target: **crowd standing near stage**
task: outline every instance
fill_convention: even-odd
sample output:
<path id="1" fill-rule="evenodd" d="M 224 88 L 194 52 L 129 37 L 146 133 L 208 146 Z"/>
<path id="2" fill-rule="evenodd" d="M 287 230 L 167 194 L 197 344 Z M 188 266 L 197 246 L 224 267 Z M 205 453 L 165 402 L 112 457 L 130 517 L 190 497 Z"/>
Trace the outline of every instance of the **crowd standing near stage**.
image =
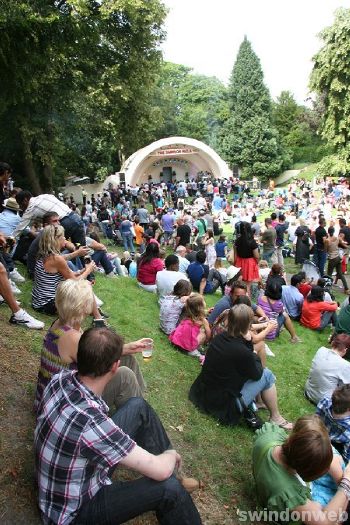
<path id="1" fill-rule="evenodd" d="M 157 415 L 143 397 L 146 387 L 135 355 L 152 347 L 149 337 L 126 343 L 108 324 L 108 311 L 93 289 L 97 271 L 114 282 L 130 277 L 143 292 L 158 294 L 160 317 L 154 321 L 167 336 L 174 350 L 198 360 L 198 378 L 188 387 L 191 403 L 216 421 L 233 427 L 243 421 L 257 433 L 253 451 L 253 470 L 259 503 L 270 510 L 298 512 L 305 524 L 332 523 L 329 512 L 344 513 L 350 500 L 349 440 L 350 436 L 350 365 L 346 359 L 350 344 L 350 309 L 347 273 L 350 244 L 350 189 L 348 179 L 319 179 L 311 183 L 299 179 L 280 189 L 271 181 L 262 189 L 255 178 L 248 183 L 235 177 L 217 180 L 207 171 L 183 181 L 152 183 L 112 186 L 95 195 L 82 190 L 82 202 L 76 203 L 73 196 L 62 193 L 35 195 L 16 187 L 9 164 L 0 162 L 0 304 L 7 303 L 11 311 L 10 323 L 30 329 L 44 329 L 44 323 L 29 315 L 17 299 L 24 279 L 33 279 L 32 310 L 51 317 L 51 325 L 44 337 L 35 400 L 35 449 L 39 504 L 44 524 L 122 523 L 149 510 L 155 510 L 159 523 L 193 525 L 202 521 L 189 493 L 199 487 L 196 480 L 182 476 L 181 456 L 173 447 Z M 290 422 L 280 412 L 274 374 L 267 368 L 267 356 L 274 356 L 267 343 L 278 338 L 284 327 L 289 334 L 291 344 L 300 344 L 298 325 L 324 334 L 324 345 L 316 351 L 304 388 L 312 415 Z M 112 471 L 119 463 L 136 471 L 143 477 L 126 483 L 111 480 Z M 286 275 L 285 258 L 293 257 L 300 270 L 293 275 Z M 208 311 L 205 300 L 206 294 L 215 294 L 217 304 Z M 28 277 L 24 277 L 15 266 L 17 260 L 27 266 Z M 344 301 L 339 305 L 334 296 L 334 286 L 344 293 Z M 269 422 L 264 424 L 258 414 L 261 409 L 269 411 Z M 93 326 L 84 332 L 81 323 L 91 315 Z"/>

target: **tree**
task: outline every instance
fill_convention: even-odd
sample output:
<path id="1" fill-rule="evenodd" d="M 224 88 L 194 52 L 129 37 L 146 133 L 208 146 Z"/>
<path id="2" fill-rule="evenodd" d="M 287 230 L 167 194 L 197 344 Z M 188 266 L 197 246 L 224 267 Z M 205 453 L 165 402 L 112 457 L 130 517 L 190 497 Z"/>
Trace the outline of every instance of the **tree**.
<path id="1" fill-rule="evenodd" d="M 271 101 L 269 93 L 264 83 L 260 60 L 254 52 L 249 41 L 245 37 L 239 49 L 236 61 L 231 74 L 229 89 L 229 95 L 230 115 L 223 128 L 221 139 L 221 150 L 223 155 L 232 166 L 237 165 L 242 168 L 243 174 L 248 177 L 257 176 L 265 178 L 277 175 L 281 170 L 284 163 L 278 132 L 271 122 Z"/>
<path id="2" fill-rule="evenodd" d="M 57 176 L 71 171 L 67 163 L 68 158 L 74 167 L 87 170 L 105 172 L 120 165 L 121 159 L 142 145 L 145 138 L 144 125 L 152 109 L 149 103 L 149 93 L 160 58 L 159 44 L 163 37 L 162 25 L 165 17 L 165 9 L 159 0 L 63 0 L 55 2 L 48 0 L 13 0 L 6 3 L 0 13 L 0 25 L 2 36 L 0 43 L 0 64 L 2 72 L 2 89 L 0 93 L 0 153 L 8 152 L 7 142 L 10 135 L 14 136 L 13 147 L 8 159 L 19 157 L 18 167 L 25 172 L 27 183 L 38 194 L 42 188 L 48 191 L 58 182 Z M 101 151 L 108 146 L 108 152 Z M 85 154 L 84 160 L 79 156 Z"/>
<path id="3" fill-rule="evenodd" d="M 350 76 L 350 9 L 339 8 L 335 13 L 335 19 L 333 25 L 323 30 L 320 35 L 324 44 L 318 53 L 313 57 L 314 65 L 310 80 L 310 88 L 322 97 L 325 110 L 321 128 L 322 136 L 335 151 L 334 159 L 339 158 L 336 164 L 341 165 L 343 171 L 345 159 L 348 172 L 350 168 L 350 98 L 349 94 Z"/>

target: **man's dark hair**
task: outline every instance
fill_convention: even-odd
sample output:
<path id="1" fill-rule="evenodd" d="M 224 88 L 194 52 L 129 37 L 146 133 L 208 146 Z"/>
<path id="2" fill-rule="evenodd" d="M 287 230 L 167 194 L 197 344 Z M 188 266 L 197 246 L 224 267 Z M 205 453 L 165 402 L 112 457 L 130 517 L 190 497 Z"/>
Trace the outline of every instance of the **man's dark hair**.
<path id="1" fill-rule="evenodd" d="M 51 211 L 44 214 L 43 219 L 42 217 L 43 226 L 49 225 L 50 223 L 50 219 L 54 217 L 58 217 L 58 216 L 57 212 L 55 212 Z"/>
<path id="2" fill-rule="evenodd" d="M 296 274 L 292 275 L 290 283 L 292 286 L 297 287 L 302 282 L 303 278 L 300 274 Z"/>
<path id="3" fill-rule="evenodd" d="M 276 220 L 277 216 L 278 215 L 274 212 L 272 212 L 270 216 L 271 218 L 271 220 Z"/>
<path id="4" fill-rule="evenodd" d="M 339 221 L 339 225 L 344 226 L 346 226 L 346 220 L 344 218 L 340 218 Z"/>
<path id="5" fill-rule="evenodd" d="M 285 220 L 285 215 L 284 214 L 280 214 L 279 217 L 279 221 L 284 222 Z"/>
<path id="6" fill-rule="evenodd" d="M 20 206 L 22 205 L 25 199 L 29 199 L 32 198 L 32 194 L 28 191 L 27 190 L 23 190 L 18 193 L 17 192 L 16 198 L 15 196 L 17 202 L 19 205 Z"/>
<path id="7" fill-rule="evenodd" d="M 9 164 L 4 162 L 0 162 L 0 176 L 2 176 L 5 172 L 9 171 L 8 172 L 12 173 L 12 169 L 10 165 Z"/>
<path id="8" fill-rule="evenodd" d="M 206 255 L 205 251 L 201 250 L 197 252 L 196 257 L 196 261 L 202 264 L 204 263 L 206 259 Z"/>
<path id="9" fill-rule="evenodd" d="M 339 415 L 343 414 L 350 409 L 350 384 L 343 384 L 342 386 L 338 387 L 333 391 L 332 398 L 332 410 L 334 414 Z"/>
<path id="10" fill-rule="evenodd" d="M 120 359 L 122 352 L 124 343 L 123 338 L 110 328 L 106 327 L 97 328 L 93 327 L 85 331 L 79 340 L 77 358 L 77 365 L 78 373 L 83 376 L 100 377 L 108 373 L 114 363 Z"/>
<path id="11" fill-rule="evenodd" d="M 179 260 L 177 256 L 173 254 L 169 254 L 165 259 L 165 265 L 166 269 L 169 269 L 170 267 L 179 263 Z"/>
<path id="12" fill-rule="evenodd" d="M 231 295 L 235 289 L 242 289 L 246 291 L 247 291 L 247 287 L 246 283 L 245 283 L 241 281 L 235 281 L 231 288 Z"/>

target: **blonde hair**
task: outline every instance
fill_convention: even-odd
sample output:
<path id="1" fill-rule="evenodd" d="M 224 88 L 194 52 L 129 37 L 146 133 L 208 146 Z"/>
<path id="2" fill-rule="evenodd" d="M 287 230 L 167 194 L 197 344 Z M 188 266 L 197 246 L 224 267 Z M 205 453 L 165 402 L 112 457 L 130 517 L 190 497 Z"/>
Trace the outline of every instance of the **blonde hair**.
<path id="1" fill-rule="evenodd" d="M 222 265 L 222 259 L 219 257 L 217 257 L 214 264 L 214 268 L 216 269 L 224 267 Z"/>
<path id="2" fill-rule="evenodd" d="M 266 260 L 260 260 L 259 263 L 259 268 L 267 268 L 268 266 L 268 264 Z"/>
<path id="3" fill-rule="evenodd" d="M 58 242 L 59 237 L 64 237 L 64 227 L 60 226 L 49 225 L 44 227 L 40 235 L 39 247 L 38 254 L 38 258 L 45 258 L 51 255 L 60 255 L 60 248 Z"/>
<path id="4" fill-rule="evenodd" d="M 92 313 L 94 301 L 94 295 L 90 283 L 85 280 L 81 280 L 67 279 L 59 284 L 56 291 L 55 302 L 59 317 L 61 323 L 71 325 L 75 323 L 81 323 L 86 316 Z"/>
<path id="5" fill-rule="evenodd" d="M 197 293 L 192 293 L 189 297 L 186 302 L 185 309 L 185 317 L 192 320 L 194 322 L 198 321 L 202 321 L 205 316 L 205 311 L 206 305 L 204 300 L 201 294 Z"/>

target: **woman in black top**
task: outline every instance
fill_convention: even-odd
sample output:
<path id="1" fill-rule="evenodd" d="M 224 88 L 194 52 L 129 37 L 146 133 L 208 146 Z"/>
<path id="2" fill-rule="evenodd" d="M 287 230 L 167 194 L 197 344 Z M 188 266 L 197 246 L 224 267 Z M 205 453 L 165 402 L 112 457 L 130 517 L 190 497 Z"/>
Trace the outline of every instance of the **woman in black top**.
<path id="1" fill-rule="evenodd" d="M 248 295 L 251 296 L 251 283 L 260 281 L 258 266 L 259 256 L 258 245 L 254 238 L 250 223 L 242 221 L 238 226 L 238 235 L 234 247 L 234 265 L 241 268 L 242 275 L 242 279 L 246 282 L 247 286 Z"/>
<path id="2" fill-rule="evenodd" d="M 280 426 L 287 429 L 291 428 L 291 424 L 282 417 L 278 410 L 277 395 L 274 376 L 268 368 L 263 368 L 259 357 L 254 353 L 250 328 L 252 320 L 252 309 L 244 304 L 233 306 L 228 315 L 228 330 L 214 337 L 210 345 L 200 374 L 191 387 L 188 398 L 201 410 L 213 416 L 223 424 L 234 425 L 238 422 L 240 410 L 239 397 L 242 396 L 246 405 L 251 404 L 259 393 L 270 413 L 270 419 Z"/>
<path id="3" fill-rule="evenodd" d="M 309 228 L 305 224 L 304 220 L 300 218 L 300 224 L 295 231 L 296 241 L 295 256 L 295 260 L 296 264 L 303 265 L 304 261 L 310 259 L 310 249 L 312 246 L 312 242 L 310 242 L 310 238 L 311 232 Z"/>

